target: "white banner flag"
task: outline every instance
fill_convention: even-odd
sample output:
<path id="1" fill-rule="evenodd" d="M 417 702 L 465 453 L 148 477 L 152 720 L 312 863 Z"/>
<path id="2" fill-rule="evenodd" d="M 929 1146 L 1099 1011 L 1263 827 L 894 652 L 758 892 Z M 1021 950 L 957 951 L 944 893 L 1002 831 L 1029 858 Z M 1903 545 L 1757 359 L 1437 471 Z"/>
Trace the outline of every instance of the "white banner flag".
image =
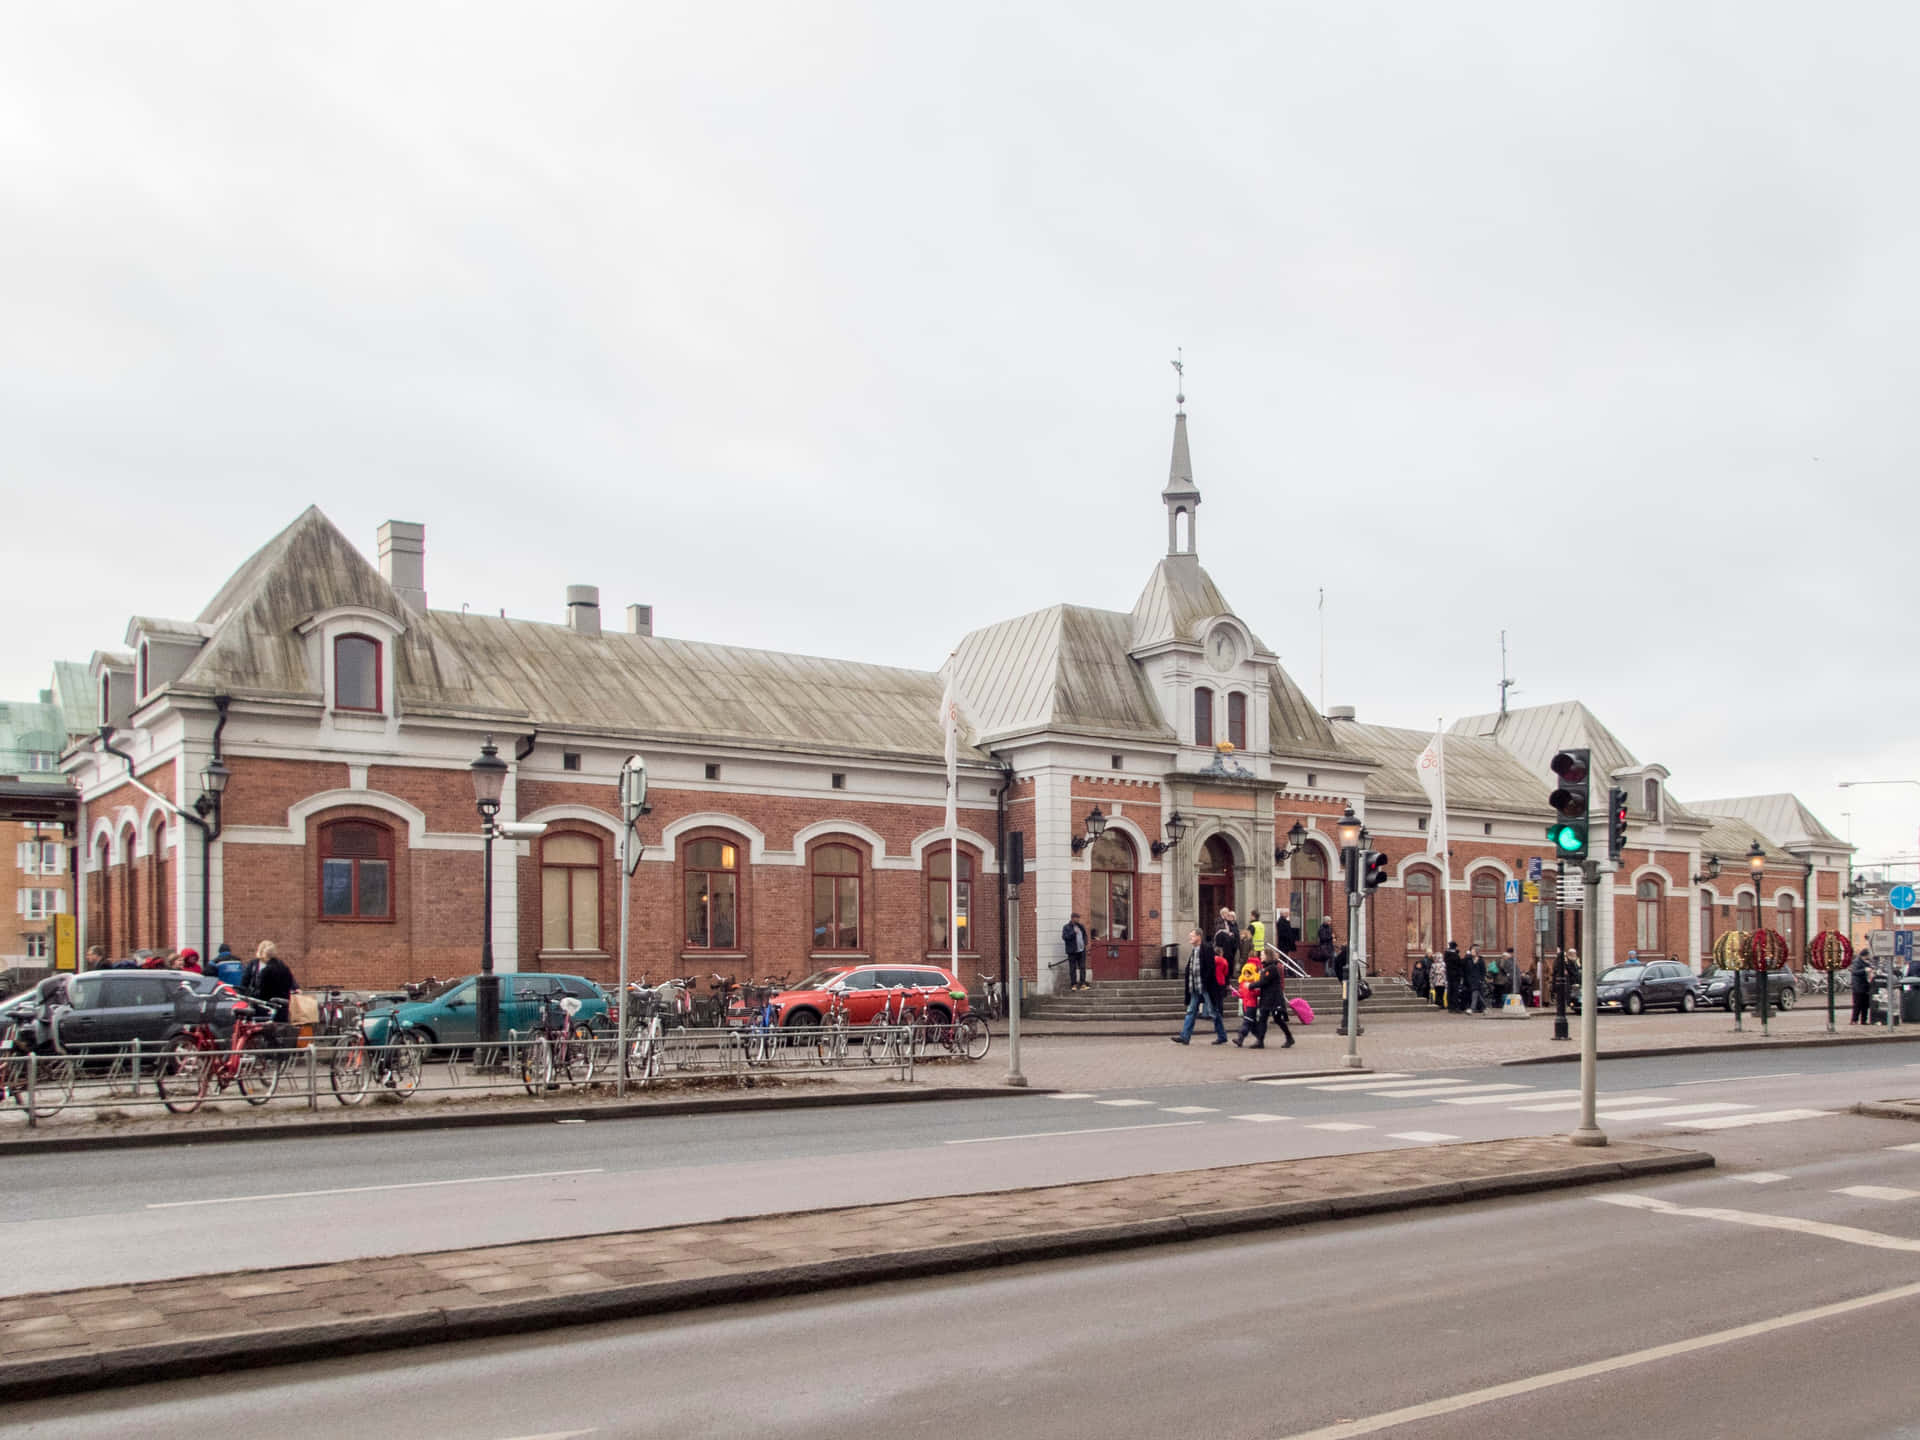
<path id="1" fill-rule="evenodd" d="M 1416 766 L 1416 773 L 1433 809 L 1433 816 L 1429 826 L 1427 854 L 1443 854 L 1447 847 L 1446 802 L 1443 735 L 1437 731 L 1435 736 L 1419 757 Z"/>

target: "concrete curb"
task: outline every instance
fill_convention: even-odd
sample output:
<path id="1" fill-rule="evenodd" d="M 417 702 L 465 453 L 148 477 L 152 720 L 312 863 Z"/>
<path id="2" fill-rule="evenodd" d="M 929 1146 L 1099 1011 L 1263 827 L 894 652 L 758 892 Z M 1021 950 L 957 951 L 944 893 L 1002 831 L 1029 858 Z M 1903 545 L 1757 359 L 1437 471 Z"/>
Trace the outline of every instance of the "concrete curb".
<path id="1" fill-rule="evenodd" d="M 1851 1107 L 1852 1113 L 1874 1118 L 1883 1118 L 1910 1121 L 1920 1121 L 1920 1100 L 1888 1100 L 1877 1102 L 1860 1102 Z"/>
<path id="2" fill-rule="evenodd" d="M 563 1295 L 135 1346 L 88 1355 L 0 1364 L 0 1402 L 57 1396 L 308 1361 L 318 1356 L 355 1355 L 657 1315 L 1038 1261 L 1111 1252 L 1515 1195 L 1712 1168 L 1715 1158 L 1700 1151 L 1675 1151 L 1628 1161 L 1598 1160 L 1477 1179 L 1408 1187 L 1328 1200 L 1310 1200 L 1183 1215 L 766 1269 L 735 1275 L 645 1283 Z"/>
<path id="3" fill-rule="evenodd" d="M 555 1123 L 562 1120 L 620 1119 L 982 1099 L 1054 1094 L 1051 1088 L 937 1087 L 922 1091 L 827 1091 L 664 1101 L 558 1105 L 532 1100 L 523 1109 L 437 1113 L 430 1109 L 395 1115 L 358 1115 L 337 1120 L 220 1128 L 199 1132 L 182 1129 L 136 1133 L 33 1137 L 0 1141 L 0 1157 L 17 1153 L 41 1154 L 307 1138 L 324 1136 Z"/>
<path id="4" fill-rule="evenodd" d="M 1727 1043 L 1607 1050 L 1598 1052 L 1598 1060 L 1613 1060 L 1695 1054 L 1899 1043 L 1920 1040 L 1920 1026 L 1913 1026 L 1913 1035 L 1895 1034 L 1842 1036 L 1802 1036 L 1734 1041 Z M 1577 1043 L 1570 1053 L 1518 1058 L 1500 1062 L 1503 1067 L 1577 1062 L 1579 1058 Z"/>
<path id="5" fill-rule="evenodd" d="M 1272 1072 L 1242 1075 L 1237 1077 L 1241 1082 L 1253 1082 L 1281 1079 L 1337 1078 L 1348 1076 L 1369 1075 L 1375 1073 L 1372 1067 L 1366 1066 L 1357 1069 L 1344 1067 L 1328 1069 L 1282 1072 Z"/>

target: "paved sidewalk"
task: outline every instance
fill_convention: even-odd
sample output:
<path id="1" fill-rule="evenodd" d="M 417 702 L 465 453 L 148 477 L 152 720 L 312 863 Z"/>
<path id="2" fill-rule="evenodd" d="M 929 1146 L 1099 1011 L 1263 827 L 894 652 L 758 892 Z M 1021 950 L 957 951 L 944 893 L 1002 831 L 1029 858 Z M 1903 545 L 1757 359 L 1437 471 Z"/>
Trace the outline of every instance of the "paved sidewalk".
<path id="1" fill-rule="evenodd" d="M 29 1296 L 0 1301 L 0 1401 L 499 1333 L 511 1333 L 992 1266 L 1709 1167 L 1711 1156 L 1630 1142 L 1592 1151 L 1541 1138 L 1313 1158 L 1009 1192 L 760 1217 L 718 1223 Z"/>

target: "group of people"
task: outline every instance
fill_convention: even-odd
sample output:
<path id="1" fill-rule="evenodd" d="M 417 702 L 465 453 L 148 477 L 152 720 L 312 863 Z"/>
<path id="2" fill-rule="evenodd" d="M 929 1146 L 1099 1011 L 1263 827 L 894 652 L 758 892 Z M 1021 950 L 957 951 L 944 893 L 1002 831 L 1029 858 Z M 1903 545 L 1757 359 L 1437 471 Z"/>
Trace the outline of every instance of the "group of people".
<path id="1" fill-rule="evenodd" d="M 1514 948 L 1486 956 L 1477 945 L 1470 944 L 1464 955 L 1455 941 L 1449 941 L 1441 955 L 1426 954 L 1415 961 L 1410 979 L 1412 991 L 1439 1009 L 1462 1014 L 1483 1014 L 1499 1006 L 1510 987 L 1517 988 L 1525 1004 L 1532 1005 L 1536 984 L 1532 976 L 1519 972 L 1515 986 L 1517 962 Z"/>
<path id="2" fill-rule="evenodd" d="M 1231 908 L 1221 908 L 1211 937 L 1196 927 L 1189 932 L 1188 951 L 1183 970 L 1186 992 L 1186 1009 L 1181 1034 L 1171 1038 L 1176 1044 L 1189 1045 L 1197 1020 L 1210 1019 L 1215 1029 L 1214 1045 L 1229 1043 L 1224 1021 L 1228 994 L 1236 994 L 1242 1003 L 1242 1023 L 1231 1043 L 1242 1047 L 1251 1036 L 1254 1049 L 1264 1048 L 1269 1025 L 1277 1022 L 1285 1039 L 1283 1049 L 1296 1043 L 1288 1023 L 1289 1005 L 1284 990 L 1284 973 L 1277 953 L 1267 946 L 1266 927 L 1255 910 L 1244 928 Z"/>
<path id="3" fill-rule="evenodd" d="M 262 940 L 251 960 L 243 963 L 223 940 L 211 960 L 203 961 L 197 950 L 190 947 L 108 962 L 103 946 L 93 944 L 87 951 L 87 969 L 161 969 L 216 976 L 244 996 L 270 1004 L 282 1021 L 287 1017 L 289 997 L 299 988 L 291 969 L 279 958 L 274 941 Z"/>

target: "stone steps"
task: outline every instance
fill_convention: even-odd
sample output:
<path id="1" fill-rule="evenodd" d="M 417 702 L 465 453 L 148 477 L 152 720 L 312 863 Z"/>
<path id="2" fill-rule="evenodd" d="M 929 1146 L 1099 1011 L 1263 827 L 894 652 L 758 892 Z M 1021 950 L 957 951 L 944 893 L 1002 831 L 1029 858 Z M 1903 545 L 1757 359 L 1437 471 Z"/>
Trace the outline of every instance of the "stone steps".
<path id="1" fill-rule="evenodd" d="M 1179 980 L 1098 981 L 1091 990 L 1027 997 L 1023 1013 L 1037 1020 L 1095 1023 L 1177 1023 L 1184 1015 L 1184 986 Z M 1399 979 L 1374 980 L 1374 995 L 1366 1004 L 1366 1014 L 1418 1013 L 1430 1007 Z M 1305 999 L 1318 1015 L 1337 1014 L 1342 1005 L 1338 981 L 1312 976 L 1306 980 L 1291 980 L 1287 988 L 1288 995 Z"/>

